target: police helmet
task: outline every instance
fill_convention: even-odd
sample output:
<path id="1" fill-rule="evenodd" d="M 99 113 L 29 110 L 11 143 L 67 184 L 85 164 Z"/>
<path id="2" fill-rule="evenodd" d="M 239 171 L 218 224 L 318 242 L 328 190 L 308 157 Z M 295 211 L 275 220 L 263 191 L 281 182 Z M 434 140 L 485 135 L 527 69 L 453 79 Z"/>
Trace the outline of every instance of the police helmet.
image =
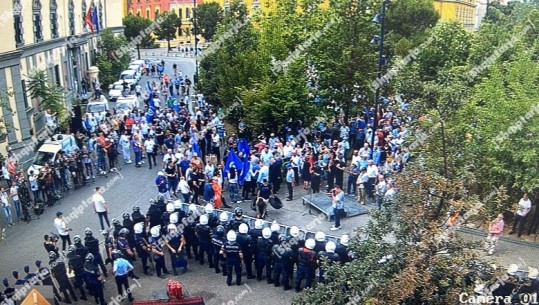
<path id="1" fill-rule="evenodd" d="M 174 202 L 173 205 L 174 209 L 177 210 L 181 209 L 182 208 L 182 204 L 181 201 L 178 200 Z"/>
<path id="2" fill-rule="evenodd" d="M 197 211 L 197 208 L 195 204 L 190 204 L 188 207 L 189 211 L 192 211 L 193 213 Z"/>
<path id="3" fill-rule="evenodd" d="M 235 231 L 231 230 L 227 233 L 227 240 L 231 242 L 237 241 L 236 240 L 237 236 Z"/>
<path id="4" fill-rule="evenodd" d="M 221 213 L 219 217 L 219 221 L 223 222 L 227 222 L 229 219 L 228 213 L 224 211 L 222 212 Z"/>
<path id="5" fill-rule="evenodd" d="M 212 204 L 208 203 L 207 205 L 206 203 L 205 209 L 205 213 L 210 214 L 212 214 L 214 212 L 214 208 Z"/>
<path id="6" fill-rule="evenodd" d="M 178 213 L 174 213 L 169 216 L 169 221 L 171 224 L 175 224 L 178 223 L 179 219 L 177 218 L 179 218 Z"/>
<path id="7" fill-rule="evenodd" d="M 315 245 L 315 240 L 311 238 L 310 238 L 306 240 L 305 245 L 306 248 L 311 250 L 314 249 Z"/>
<path id="8" fill-rule="evenodd" d="M 262 229 L 264 225 L 264 221 L 261 219 L 256 219 L 255 224 L 255 229 Z"/>
<path id="9" fill-rule="evenodd" d="M 133 212 L 140 212 L 140 207 L 136 206 L 134 207 L 133 208 Z"/>
<path id="10" fill-rule="evenodd" d="M 134 225 L 134 233 L 137 234 L 141 234 L 143 231 L 144 226 L 142 222 L 140 223 L 138 223 Z"/>
<path id="11" fill-rule="evenodd" d="M 315 236 L 315 240 L 319 242 L 321 242 L 325 241 L 326 237 L 325 233 L 321 231 L 317 231 L 319 232 L 316 232 Z"/>
<path id="12" fill-rule="evenodd" d="M 293 237 L 298 237 L 299 235 L 299 228 L 296 226 L 292 226 L 290 229 L 290 235 Z"/>
<path id="13" fill-rule="evenodd" d="M 220 225 L 216 227 L 216 233 L 219 237 L 223 237 L 225 232 L 225 230 L 224 226 Z"/>
<path id="14" fill-rule="evenodd" d="M 243 212 L 242 208 L 238 207 L 237 206 L 234 210 L 234 214 L 236 217 L 240 217 L 243 216 Z"/>
<path id="15" fill-rule="evenodd" d="M 208 219 L 207 215 L 201 215 L 199 221 L 201 225 L 207 225 L 208 223 Z"/>
<path id="16" fill-rule="evenodd" d="M 150 229 L 150 233 L 152 237 L 156 238 L 160 236 L 160 226 L 158 225 L 159 226 L 155 226 Z"/>
<path id="17" fill-rule="evenodd" d="M 272 233 L 271 230 L 272 229 L 265 227 L 262 231 L 262 235 L 265 239 L 269 239 L 270 238 Z"/>
<path id="18" fill-rule="evenodd" d="M 122 255 L 120 251 L 118 250 L 113 250 L 112 253 L 112 259 L 115 260 L 119 258 L 121 258 Z"/>
<path id="19" fill-rule="evenodd" d="M 157 203 L 155 199 L 151 198 L 149 201 L 150 205 L 155 205 Z"/>
<path id="20" fill-rule="evenodd" d="M 129 230 L 127 228 L 123 228 L 119 231 L 119 235 L 127 235 L 129 234 Z"/>
<path id="21" fill-rule="evenodd" d="M 122 215 L 123 219 L 126 220 L 124 219 L 129 219 L 130 217 L 129 213 L 128 212 L 124 212 Z"/>
<path id="22" fill-rule="evenodd" d="M 270 228 L 272 232 L 278 232 L 280 228 L 280 226 L 275 222 L 273 222 Z"/>
<path id="23" fill-rule="evenodd" d="M 279 237 L 279 242 L 281 243 L 285 243 L 287 240 L 286 236 L 282 234 L 280 234 Z"/>
<path id="24" fill-rule="evenodd" d="M 74 243 L 76 244 L 80 244 L 82 241 L 80 235 L 75 235 L 74 238 Z"/>
<path id="25" fill-rule="evenodd" d="M 172 203 L 168 203 L 166 206 L 166 211 L 170 213 L 174 212 L 175 208 L 174 209 L 174 204 Z"/>
<path id="26" fill-rule="evenodd" d="M 239 233 L 240 233 L 244 234 L 248 232 L 248 228 L 247 224 L 243 223 L 241 225 L 240 223 L 239 229 Z"/>
<path id="27" fill-rule="evenodd" d="M 349 235 L 345 235 L 347 234 L 343 235 L 342 235 L 340 239 L 340 244 L 345 245 L 343 246 L 348 246 L 350 238 L 349 239 Z"/>
<path id="28" fill-rule="evenodd" d="M 336 244 L 332 241 L 328 241 L 325 247 L 326 252 L 333 253 L 334 253 L 336 248 Z"/>
<path id="29" fill-rule="evenodd" d="M 109 231 L 107 230 L 102 230 L 101 233 L 103 236 L 108 236 L 109 235 Z"/>
<path id="30" fill-rule="evenodd" d="M 87 237 L 91 237 L 93 234 L 92 230 L 88 227 L 85 229 L 85 234 Z"/>
<path id="31" fill-rule="evenodd" d="M 177 229 L 175 225 L 174 224 L 170 224 L 167 226 L 167 230 L 169 231 L 172 230 L 176 230 Z"/>
<path id="32" fill-rule="evenodd" d="M 49 259 L 54 260 L 58 257 L 57 256 L 55 252 L 54 251 L 50 251 L 49 254 Z"/>
<path id="33" fill-rule="evenodd" d="M 187 216 L 191 216 L 195 213 L 191 210 L 190 210 L 186 213 Z"/>
<path id="34" fill-rule="evenodd" d="M 92 262 L 94 259 L 94 255 L 92 253 L 88 253 L 86 256 L 86 261 L 88 261 Z"/>
<path id="35" fill-rule="evenodd" d="M 157 196 L 157 200 L 158 202 L 161 201 L 165 201 L 165 199 L 164 195 L 160 194 Z"/>
<path id="36" fill-rule="evenodd" d="M 121 226 L 121 224 L 119 220 L 115 218 L 111 220 L 113 221 L 112 222 L 114 226 Z"/>

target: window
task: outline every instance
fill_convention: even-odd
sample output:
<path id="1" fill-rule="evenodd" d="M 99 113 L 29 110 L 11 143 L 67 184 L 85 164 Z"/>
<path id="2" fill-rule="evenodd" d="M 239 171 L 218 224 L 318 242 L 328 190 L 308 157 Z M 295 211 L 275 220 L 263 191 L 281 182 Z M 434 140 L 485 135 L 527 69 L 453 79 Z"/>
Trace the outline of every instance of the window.
<path id="1" fill-rule="evenodd" d="M 150 12 L 148 9 L 146 12 L 146 18 L 149 19 L 150 19 Z"/>
<path id="2" fill-rule="evenodd" d="M 69 35 L 75 35 L 75 19 L 74 4 L 73 0 L 69 0 L 69 10 L 68 14 L 69 18 Z"/>
<path id="3" fill-rule="evenodd" d="M 157 19 L 159 15 L 159 9 L 156 9 L 154 17 L 154 19 Z"/>
<path id="4" fill-rule="evenodd" d="M 41 5 L 40 0 L 34 0 L 32 10 L 33 8 L 33 22 L 34 38 L 34 42 L 41 42 L 43 39 L 42 24 L 41 9 Z"/>
<path id="5" fill-rule="evenodd" d="M 182 10 L 183 12 L 182 8 L 179 8 L 178 11 L 178 16 L 181 20 L 182 18 Z"/>
<path id="6" fill-rule="evenodd" d="M 87 6 L 86 1 L 82 1 L 82 19 L 83 31 L 86 32 L 89 30 L 88 27 L 88 25 L 86 23 L 86 16 L 88 12 L 87 10 Z"/>
<path id="7" fill-rule="evenodd" d="M 186 8 L 186 18 L 190 18 L 190 9 L 188 8 Z"/>
<path id="8" fill-rule="evenodd" d="M 140 17 L 141 17 L 141 12 L 139 11 L 137 11 L 137 16 Z"/>
<path id="9" fill-rule="evenodd" d="M 24 45 L 24 31 L 22 23 L 23 22 L 22 9 L 22 5 L 19 0 L 15 0 L 13 3 L 14 25 L 16 46 L 19 47 L 23 45 Z"/>
<path id="10" fill-rule="evenodd" d="M 51 38 L 59 38 L 58 23 L 57 4 L 56 0 L 51 0 L 50 7 L 50 14 L 51 34 Z"/>
<path id="11" fill-rule="evenodd" d="M 56 84 L 59 87 L 61 87 L 61 83 L 60 68 L 58 64 L 54 66 L 54 68 Z"/>
<path id="12" fill-rule="evenodd" d="M 21 80 L 21 86 L 23 94 L 23 101 L 26 109 L 30 108 L 28 104 L 28 97 L 26 93 L 27 91 L 26 84 L 25 80 Z"/>

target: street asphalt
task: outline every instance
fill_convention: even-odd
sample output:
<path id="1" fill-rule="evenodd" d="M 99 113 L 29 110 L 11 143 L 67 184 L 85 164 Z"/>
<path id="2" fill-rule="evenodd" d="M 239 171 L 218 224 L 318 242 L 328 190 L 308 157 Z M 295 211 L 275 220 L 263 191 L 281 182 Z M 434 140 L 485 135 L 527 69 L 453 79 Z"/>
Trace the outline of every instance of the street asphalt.
<path id="1" fill-rule="evenodd" d="M 42 245 L 44 235 L 54 231 L 53 221 L 57 210 L 62 210 L 66 216 L 79 208 L 78 217 L 67 225 L 73 229 L 71 237 L 77 234 L 83 236 L 85 227 L 90 227 L 97 237 L 100 228 L 98 218 L 90 205 L 81 211 L 81 202 L 91 197 L 94 186 L 104 186 L 106 190 L 103 195 L 109 206 L 109 218 L 121 218 L 123 212 L 131 212 L 133 206 L 139 206 L 144 213 L 149 206 L 149 199 L 156 197 L 157 191 L 153 183 L 157 173 L 157 169 L 149 170 L 146 163 L 142 168 L 136 168 L 131 164 L 122 166 L 121 172 L 109 174 L 108 178 L 98 178 L 86 187 L 72 192 L 62 199 L 61 204 L 51 208 L 47 208 L 41 218 L 28 223 L 18 223 L 14 226 L 6 228 L 6 239 L 0 243 L 0 278 L 7 277 L 13 284 L 12 271 L 17 270 L 23 274 L 23 266 L 27 264 L 34 268 L 33 262 L 37 259 L 47 262 L 47 254 Z M 270 304 L 274 305 L 289 304 L 295 292 L 287 291 L 268 285 L 265 281 L 247 280 L 244 275 L 242 286 L 227 287 L 224 276 L 215 274 L 207 265 L 201 266 L 191 259 L 188 272 L 175 277 L 169 274 L 168 279 L 175 278 L 182 282 L 187 293 L 192 296 L 202 296 L 207 304 Z M 317 212 L 309 213 L 308 205 L 303 205 L 300 198 L 307 192 L 300 186 L 296 186 L 293 201 L 285 201 L 282 210 L 269 210 L 269 219 L 288 226 L 296 225 L 301 228 L 312 227 L 312 231 L 321 230 L 328 234 L 332 233 L 329 229 L 333 223 L 317 216 Z M 515 262 L 524 270 L 528 266 L 539 267 L 539 259 L 537 248 L 524 243 L 518 244 L 504 240 L 499 243 L 494 257 L 503 267 Z M 154 291 L 165 288 L 167 280 L 143 275 L 139 262 L 135 262 L 136 272 L 141 278 L 137 283 L 132 282 L 135 300 L 152 300 Z M 171 57 L 153 56 L 149 53 L 146 57 L 164 58 L 169 70 L 174 60 L 183 72 L 191 78 L 194 72 L 194 61 L 190 59 L 178 59 Z M 366 225 L 369 220 L 369 214 L 342 220 L 342 229 L 335 234 L 352 233 L 354 229 Z M 105 296 L 108 303 L 117 295 L 116 288 L 110 276 L 106 286 Z M 458 233 L 470 238 L 478 240 L 484 237 L 466 233 Z M 252 215 L 247 201 L 238 205 Z M 6 227 L 5 219 L 0 216 L 0 228 Z M 76 304 L 93 304 L 93 299 L 85 302 L 80 301 Z M 284 199 L 284 188 L 280 192 L 280 197 Z M 147 77 L 143 77 L 141 84 L 146 83 Z M 171 263 L 167 255 L 167 265 Z"/>

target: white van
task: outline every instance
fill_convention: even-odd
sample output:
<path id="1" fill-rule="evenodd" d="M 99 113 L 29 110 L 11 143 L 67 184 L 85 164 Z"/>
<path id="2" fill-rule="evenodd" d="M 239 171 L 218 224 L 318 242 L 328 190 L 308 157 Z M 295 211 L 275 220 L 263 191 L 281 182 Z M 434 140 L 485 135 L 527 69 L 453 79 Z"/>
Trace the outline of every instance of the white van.
<path id="1" fill-rule="evenodd" d="M 109 104 L 108 100 L 104 97 L 105 96 L 101 94 L 100 99 L 94 100 L 90 100 L 88 104 L 87 105 L 86 114 L 88 114 L 92 117 L 95 117 L 96 114 L 100 116 L 102 120 L 103 119 L 108 111 L 109 111 Z"/>
<path id="2" fill-rule="evenodd" d="M 134 109 L 139 107 L 139 100 L 137 96 L 133 95 L 129 95 L 125 97 L 119 97 L 116 102 L 116 110 L 117 114 L 121 113 L 126 114 Z"/>
<path id="3" fill-rule="evenodd" d="M 123 81 L 117 81 L 109 87 L 109 98 L 112 102 L 113 101 L 122 96 L 123 88 Z"/>
<path id="4" fill-rule="evenodd" d="M 51 160 L 55 163 L 59 152 L 62 151 L 68 155 L 70 155 L 80 148 L 77 145 L 75 137 L 73 135 L 57 134 L 51 137 L 51 139 L 45 141 L 43 145 L 39 148 L 33 160 L 32 165 L 28 168 L 27 172 L 29 175 L 31 170 L 37 175 L 39 171 L 47 162 Z"/>

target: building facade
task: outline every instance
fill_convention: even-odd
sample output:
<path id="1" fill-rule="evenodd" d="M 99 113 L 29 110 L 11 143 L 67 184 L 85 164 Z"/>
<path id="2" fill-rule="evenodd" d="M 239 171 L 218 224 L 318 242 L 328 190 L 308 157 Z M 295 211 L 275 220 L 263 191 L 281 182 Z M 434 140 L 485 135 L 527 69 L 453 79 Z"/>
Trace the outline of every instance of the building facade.
<path id="1" fill-rule="evenodd" d="M 474 30 L 476 23 L 476 14 L 477 0 L 434 0 L 434 6 L 435 10 L 440 14 L 440 20 L 445 21 L 456 21 L 460 23 L 466 29 L 470 31 Z"/>
<path id="2" fill-rule="evenodd" d="M 66 107 L 70 109 L 73 98 L 80 94 L 82 80 L 87 78 L 87 70 L 95 64 L 97 47 L 97 33 L 92 33 L 85 22 L 85 16 L 92 3 L 98 7 L 99 24 L 101 29 L 110 28 L 116 32 L 123 32 L 121 14 L 114 13 L 124 10 L 122 1 L 107 0 L 4 0 L 0 2 L 0 24 L 4 37 L 0 49 L 0 88 L 4 89 L 10 94 L 2 93 L 3 106 L 0 112 L 8 128 L 7 136 L 0 139 L 0 152 L 4 155 L 9 148 L 16 154 L 18 150 L 35 141 L 37 135 L 43 132 L 45 126 L 44 113 L 37 100 L 31 98 L 28 92 L 29 77 L 34 70 L 45 70 L 50 83 L 55 84 L 64 92 L 66 99 Z M 34 156 L 21 156 L 21 163 Z"/>
<path id="3" fill-rule="evenodd" d="M 170 0 L 127 0 L 128 14 L 136 15 L 142 17 L 149 19 L 153 21 L 163 12 L 169 10 L 170 6 Z"/>

